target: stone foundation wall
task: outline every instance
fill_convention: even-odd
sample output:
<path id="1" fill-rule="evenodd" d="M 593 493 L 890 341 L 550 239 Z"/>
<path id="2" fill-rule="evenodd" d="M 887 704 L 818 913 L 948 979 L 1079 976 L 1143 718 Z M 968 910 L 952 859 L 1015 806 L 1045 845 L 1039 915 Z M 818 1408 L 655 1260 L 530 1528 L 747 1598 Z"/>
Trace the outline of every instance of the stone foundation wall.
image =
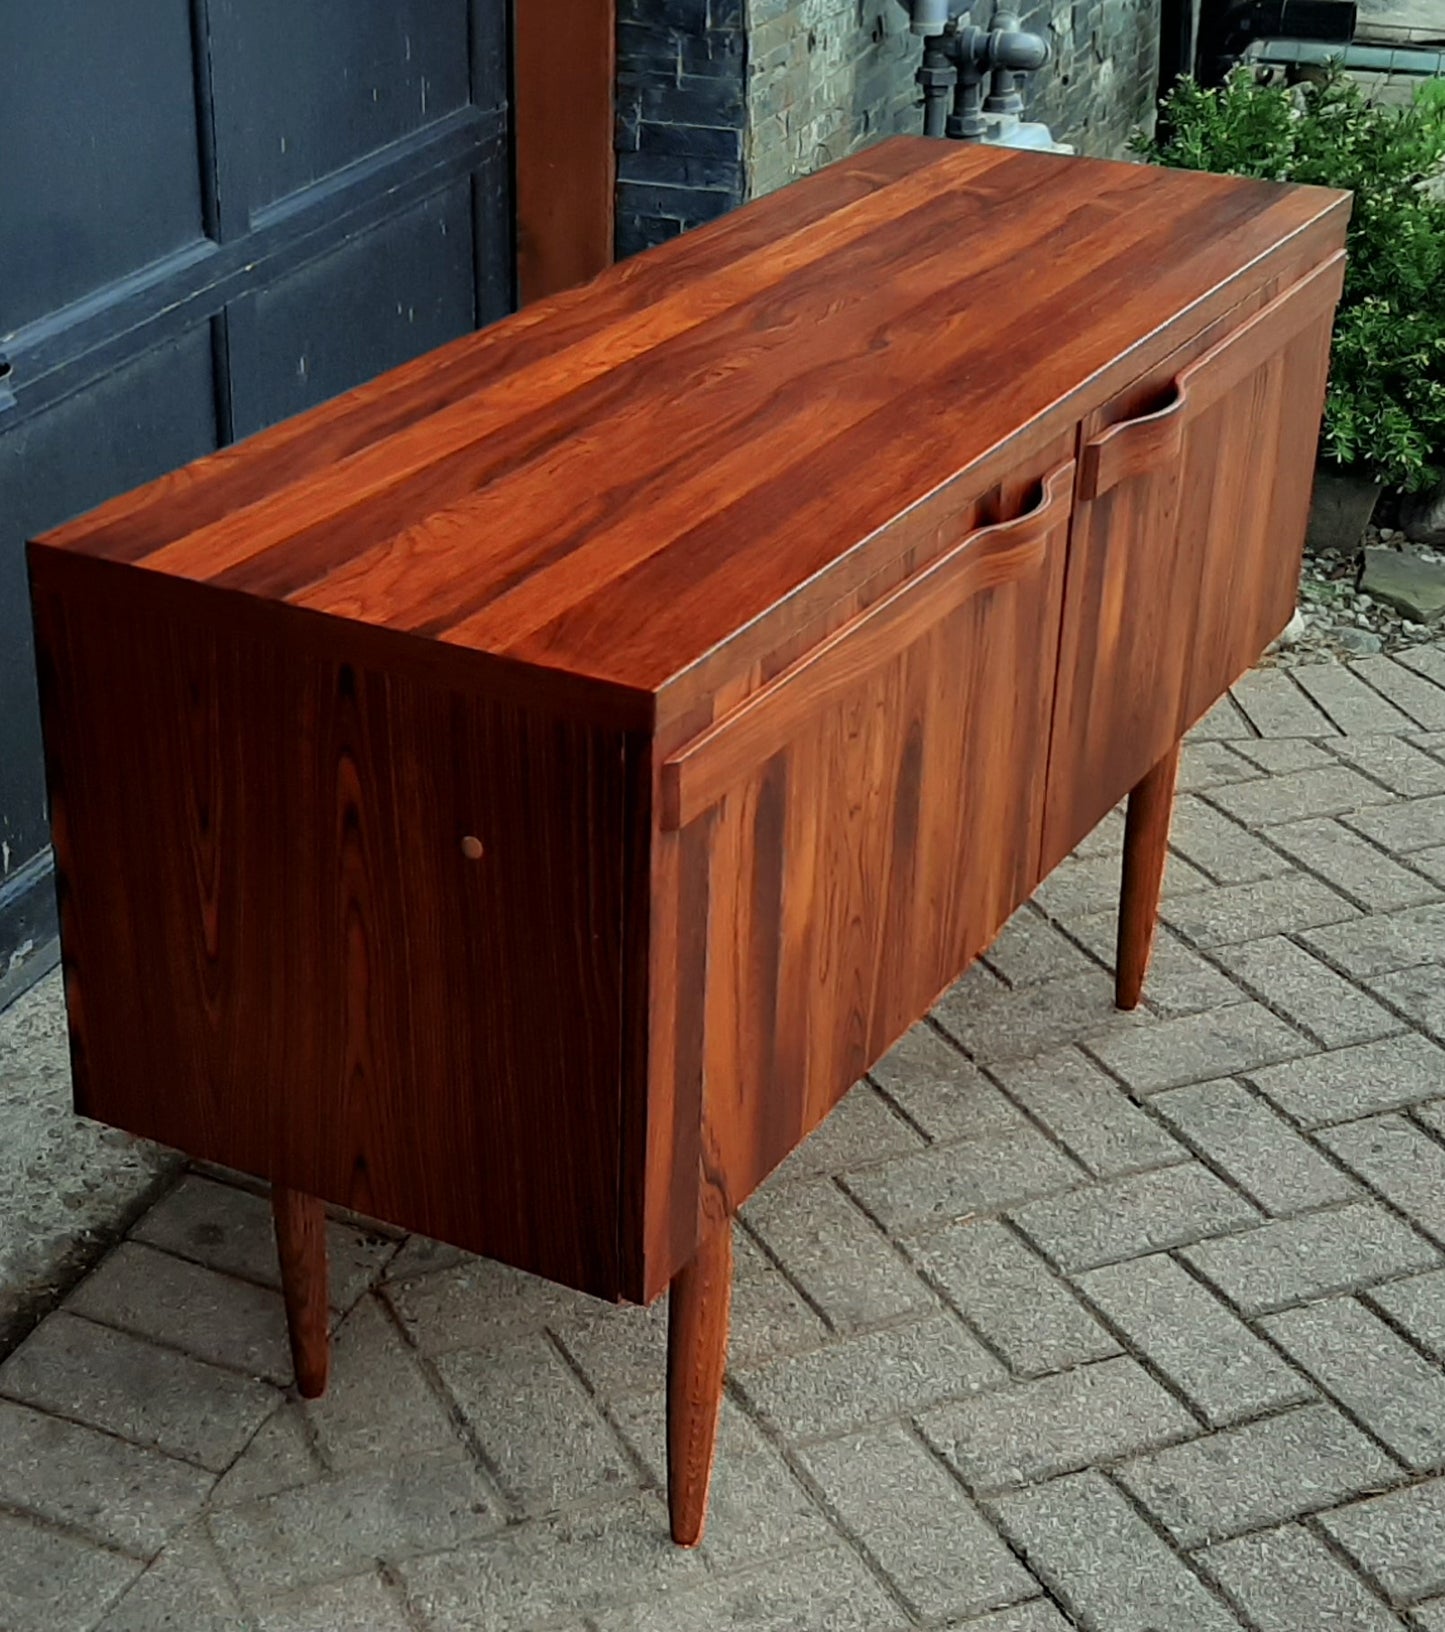
<path id="1" fill-rule="evenodd" d="M 618 254 L 629 254 L 821 167 L 885 135 L 922 128 L 914 75 L 922 50 L 896 0 L 620 0 L 618 93 Z M 1023 25 L 1048 37 L 1054 51 L 1050 66 L 1026 80 L 1027 118 L 1048 123 L 1056 138 L 1092 155 L 1121 156 L 1131 130 L 1152 118 L 1157 70 L 1159 0 L 1024 0 Z M 980 0 L 973 19 L 984 25 L 993 17 L 990 0 Z"/>

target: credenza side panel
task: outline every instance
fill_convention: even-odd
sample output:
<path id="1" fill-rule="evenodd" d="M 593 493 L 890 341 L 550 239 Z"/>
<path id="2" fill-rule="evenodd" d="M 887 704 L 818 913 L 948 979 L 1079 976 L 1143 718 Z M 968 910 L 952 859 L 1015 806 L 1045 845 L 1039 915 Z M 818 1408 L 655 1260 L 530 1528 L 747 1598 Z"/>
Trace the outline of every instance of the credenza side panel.
<path id="1" fill-rule="evenodd" d="M 1061 440 L 1047 518 L 1025 548 L 1007 547 L 992 569 L 971 576 L 967 555 L 898 590 L 897 612 L 876 605 L 833 636 L 824 650 L 741 707 L 663 771 L 654 907 L 653 1070 L 671 1089 L 654 1113 L 649 1168 L 649 1289 L 692 1254 L 701 1221 L 730 1214 L 981 951 L 1035 886 L 1072 469 Z M 1027 470 L 1007 486 L 1014 507 L 1031 502 Z"/>
<path id="2" fill-rule="evenodd" d="M 85 592 L 83 563 L 52 585 L 38 568 L 35 594 L 78 1109 L 105 1122 L 605 1296 L 618 1295 L 617 1208 L 624 796 L 621 736 L 418 678 L 148 608 L 141 579 L 128 604 Z"/>
<path id="3" fill-rule="evenodd" d="M 1280 634 L 1295 610 L 1329 359 L 1333 313 L 1331 306 L 1275 351 L 1216 407 L 1187 444 L 1179 525 L 1185 551 L 1192 550 L 1191 534 L 1202 537 L 1202 567 L 1198 614 L 1193 626 L 1180 730 L 1187 730 L 1255 663 L 1266 646 Z"/>
<path id="4" fill-rule="evenodd" d="M 1256 660 L 1289 619 L 1294 606 L 1324 393 L 1331 324 L 1342 268 L 1336 256 L 1280 293 L 1200 337 L 1081 425 L 1078 486 L 1069 551 L 1042 865 L 1047 874 Z"/>

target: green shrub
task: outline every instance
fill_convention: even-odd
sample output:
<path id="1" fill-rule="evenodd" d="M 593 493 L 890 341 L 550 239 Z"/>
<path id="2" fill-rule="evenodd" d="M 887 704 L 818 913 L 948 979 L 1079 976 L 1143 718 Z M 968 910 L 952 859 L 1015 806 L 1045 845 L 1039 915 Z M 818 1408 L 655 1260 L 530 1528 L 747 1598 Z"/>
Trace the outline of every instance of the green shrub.
<path id="1" fill-rule="evenodd" d="M 1339 465 L 1405 489 L 1419 488 L 1437 478 L 1445 458 L 1445 192 L 1439 185 L 1445 150 L 1445 79 L 1424 82 L 1410 107 L 1399 109 L 1372 104 L 1353 81 L 1338 73 L 1292 89 L 1259 82 L 1248 69 L 1239 69 L 1223 89 L 1206 89 L 1183 79 L 1161 105 L 1160 137 L 1136 137 L 1134 151 L 1162 165 L 1345 188 L 1354 193 L 1345 285 L 1335 324 L 1321 453 Z"/>

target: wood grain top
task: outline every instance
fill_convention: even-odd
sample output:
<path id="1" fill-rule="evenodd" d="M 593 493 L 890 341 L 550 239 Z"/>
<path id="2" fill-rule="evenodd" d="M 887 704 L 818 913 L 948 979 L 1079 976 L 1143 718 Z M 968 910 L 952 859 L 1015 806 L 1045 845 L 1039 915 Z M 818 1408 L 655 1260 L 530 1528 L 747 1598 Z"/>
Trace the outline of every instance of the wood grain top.
<path id="1" fill-rule="evenodd" d="M 70 551 L 487 654 L 522 673 L 540 667 L 652 704 L 707 656 L 734 647 L 800 592 L 837 573 L 856 584 L 870 538 L 902 509 L 992 453 L 1041 441 L 1161 356 L 1183 323 L 1206 321 L 1259 285 L 1279 248 L 1318 233 L 1323 254 L 1338 238 L 1348 194 L 1091 160 L 899 137 L 278 426 L 112 502 L 38 540 L 34 563 Z"/>

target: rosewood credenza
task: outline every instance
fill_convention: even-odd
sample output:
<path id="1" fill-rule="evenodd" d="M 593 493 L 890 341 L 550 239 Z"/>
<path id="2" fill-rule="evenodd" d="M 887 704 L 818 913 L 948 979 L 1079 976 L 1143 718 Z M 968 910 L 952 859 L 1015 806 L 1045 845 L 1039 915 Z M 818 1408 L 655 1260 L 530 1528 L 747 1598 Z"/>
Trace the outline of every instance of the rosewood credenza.
<path id="1" fill-rule="evenodd" d="M 674 1536 L 700 1535 L 724 1363 L 733 1211 L 987 944 L 1054 865 L 1127 793 L 1118 1001 L 1137 1002 L 1153 927 L 1180 736 L 1260 654 L 1293 610 L 1349 200 L 1345 194 L 1033 153 L 898 138 L 50 532 L 30 549 L 77 1105 L 83 1113 L 271 1181 L 300 1390 L 325 1387 L 327 1338 L 322 1202 L 337 1203 L 614 1300 L 649 1301 L 670 1285 L 669 1480 Z"/>

